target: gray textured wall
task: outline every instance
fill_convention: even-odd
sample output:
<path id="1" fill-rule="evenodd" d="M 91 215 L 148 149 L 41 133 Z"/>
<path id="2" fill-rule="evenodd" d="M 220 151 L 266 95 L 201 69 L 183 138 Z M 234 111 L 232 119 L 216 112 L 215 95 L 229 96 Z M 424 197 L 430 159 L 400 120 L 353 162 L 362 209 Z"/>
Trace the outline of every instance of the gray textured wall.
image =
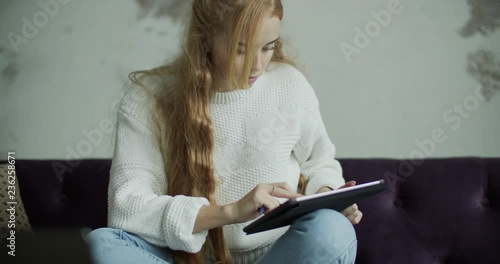
<path id="1" fill-rule="evenodd" d="M 344 1 L 322 0 L 306 1 L 284 0 L 285 16 L 282 28 L 283 35 L 292 45 L 304 67 L 304 71 L 319 96 L 323 118 L 332 140 L 337 145 L 338 157 L 403 157 L 423 155 L 432 157 L 453 156 L 500 156 L 500 95 L 495 88 L 499 86 L 495 75 L 500 67 L 500 30 L 494 28 L 482 34 L 472 26 L 489 20 L 470 16 L 470 7 L 465 0 L 402 0 Z M 0 154 L 15 149 L 18 158 L 70 158 L 111 157 L 113 149 L 113 126 L 117 101 L 121 95 L 127 74 L 133 70 L 156 66 L 177 51 L 182 15 L 186 9 L 185 1 L 53 0 L 26 1 L 3 0 L 0 4 Z M 480 83 L 489 85 L 489 100 L 482 100 Z M 486 50 L 489 57 L 476 54 L 479 49 Z M 46 8 L 43 3 L 57 3 Z M 466 25 L 469 33 L 463 33 Z"/>

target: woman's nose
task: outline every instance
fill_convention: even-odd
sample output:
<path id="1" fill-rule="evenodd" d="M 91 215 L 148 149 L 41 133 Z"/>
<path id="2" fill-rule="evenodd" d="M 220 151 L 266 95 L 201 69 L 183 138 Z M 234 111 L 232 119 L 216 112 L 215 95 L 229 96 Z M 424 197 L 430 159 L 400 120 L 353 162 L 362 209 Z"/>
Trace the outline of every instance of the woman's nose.
<path id="1" fill-rule="evenodd" d="M 260 72 L 262 66 L 261 57 L 262 56 L 260 52 L 258 52 L 255 57 L 253 61 L 252 70 L 252 72 Z"/>

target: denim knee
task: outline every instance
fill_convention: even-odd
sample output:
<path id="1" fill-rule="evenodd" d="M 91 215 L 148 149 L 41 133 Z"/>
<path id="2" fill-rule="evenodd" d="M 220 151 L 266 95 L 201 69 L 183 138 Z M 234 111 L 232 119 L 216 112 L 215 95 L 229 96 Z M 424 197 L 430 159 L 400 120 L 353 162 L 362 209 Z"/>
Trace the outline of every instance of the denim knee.
<path id="1" fill-rule="evenodd" d="M 94 254 L 99 252 L 108 250 L 109 248 L 114 247 L 118 245 L 122 245 L 127 244 L 121 238 L 120 229 L 105 227 L 103 228 L 100 228 L 93 230 L 87 234 L 84 238 L 88 245 L 91 250 Z"/>
<path id="2" fill-rule="evenodd" d="M 102 241 L 106 240 L 107 241 L 111 240 L 120 239 L 120 230 L 115 228 L 103 227 L 104 228 L 100 228 L 90 231 L 85 237 L 85 239 L 88 243 Z"/>
<path id="3" fill-rule="evenodd" d="M 305 215 L 296 220 L 293 225 L 302 225 L 303 230 L 306 231 L 307 238 L 310 242 L 327 251 L 343 252 L 357 242 L 355 231 L 351 222 L 342 214 L 337 211 L 329 209 L 320 209 Z"/>
<path id="4" fill-rule="evenodd" d="M 354 263 L 357 251 L 357 241 L 353 226 L 347 218 L 339 212 L 328 209 L 321 209 L 302 216 L 296 219 L 291 225 L 288 231 L 276 241 L 272 247 L 260 258 L 257 263 L 294 263 L 307 264 L 314 263 L 339 264 Z"/>

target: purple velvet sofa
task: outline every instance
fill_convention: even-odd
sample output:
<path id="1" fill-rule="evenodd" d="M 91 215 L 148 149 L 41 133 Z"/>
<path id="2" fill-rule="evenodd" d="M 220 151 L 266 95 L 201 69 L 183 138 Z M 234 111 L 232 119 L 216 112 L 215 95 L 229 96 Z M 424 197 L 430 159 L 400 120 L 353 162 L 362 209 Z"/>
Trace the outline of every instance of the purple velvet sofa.
<path id="1" fill-rule="evenodd" d="M 357 263 L 412 263 L 419 264 L 442 263 L 500 263 L 500 158 L 448 158 L 444 159 L 429 159 L 414 161 L 386 159 L 340 159 L 346 180 L 356 180 L 358 184 L 384 178 L 390 186 L 388 190 L 358 204 L 364 215 L 362 222 L 355 226 L 358 239 L 358 250 Z M 34 229 L 50 227 L 88 227 L 92 229 L 106 226 L 107 212 L 107 190 L 111 160 L 107 159 L 97 160 L 16 160 L 16 167 L 22 198 L 31 224 Z M 65 174 L 56 175 L 53 165 L 66 167 Z"/>

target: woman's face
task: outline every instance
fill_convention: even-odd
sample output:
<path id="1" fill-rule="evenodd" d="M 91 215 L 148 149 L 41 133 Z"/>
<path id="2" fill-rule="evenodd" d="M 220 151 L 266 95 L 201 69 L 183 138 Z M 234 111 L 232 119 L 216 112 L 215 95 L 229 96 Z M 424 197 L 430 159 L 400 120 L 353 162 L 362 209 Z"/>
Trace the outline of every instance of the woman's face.
<path id="1" fill-rule="evenodd" d="M 269 17 L 264 19 L 261 31 L 257 36 L 255 50 L 255 56 L 251 71 L 250 77 L 248 81 L 251 86 L 257 79 L 267 68 L 273 55 L 275 43 L 278 39 L 280 30 L 280 26 L 281 20 L 277 17 Z M 212 58 L 212 62 L 218 71 L 225 74 L 229 63 L 229 48 L 226 39 L 221 33 L 220 35 L 216 36 L 214 44 L 211 51 Z M 240 42 L 238 49 L 238 53 L 235 60 L 235 63 L 237 78 L 241 78 L 243 70 L 243 65 L 245 54 L 245 43 Z M 236 88 L 233 87 L 229 87 L 227 77 L 224 76 L 220 76 L 215 79 L 218 79 L 220 87 L 219 91 L 228 91 Z"/>

